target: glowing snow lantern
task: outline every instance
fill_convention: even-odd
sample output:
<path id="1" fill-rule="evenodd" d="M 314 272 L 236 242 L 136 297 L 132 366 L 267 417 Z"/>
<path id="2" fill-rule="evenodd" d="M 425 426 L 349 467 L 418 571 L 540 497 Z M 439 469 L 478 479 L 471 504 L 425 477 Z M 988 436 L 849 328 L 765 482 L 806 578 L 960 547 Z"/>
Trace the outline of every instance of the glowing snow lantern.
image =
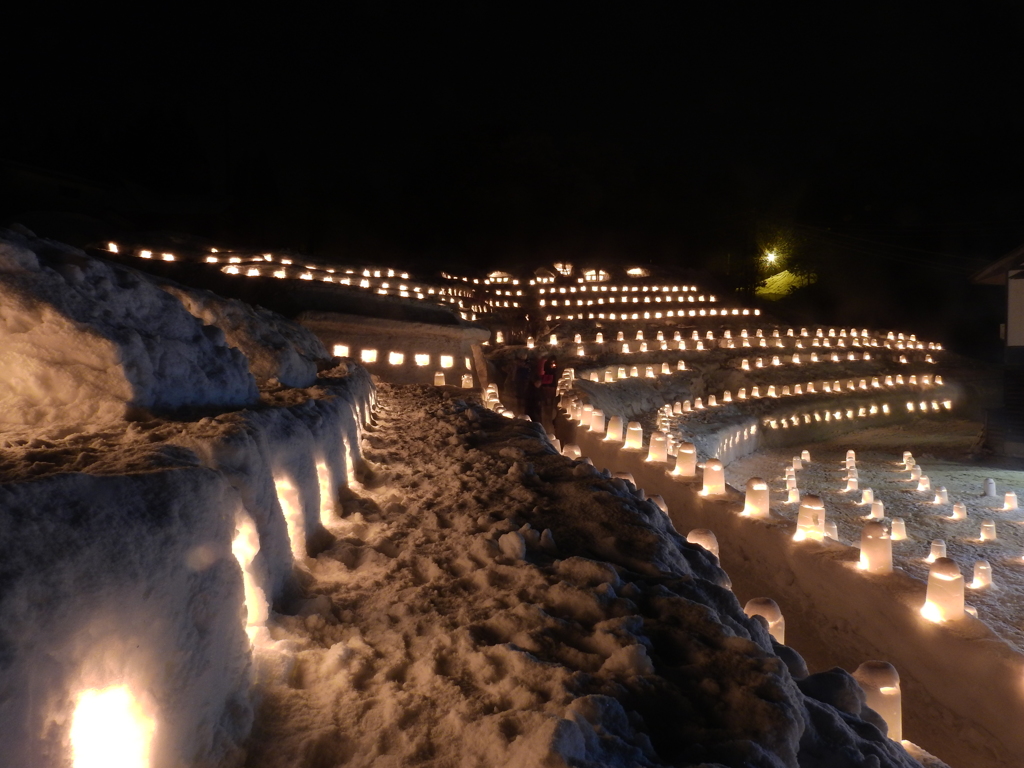
<path id="1" fill-rule="evenodd" d="M 444 371 L 437 371 L 434 375 L 434 386 L 446 386 L 446 379 Z"/>
<path id="2" fill-rule="evenodd" d="M 759 616 L 765 619 L 768 625 L 768 632 L 775 641 L 780 644 L 785 644 L 785 621 L 778 604 L 770 598 L 753 598 L 744 605 L 744 612 L 748 617 Z"/>
<path id="3" fill-rule="evenodd" d="M 973 589 L 980 589 L 992 586 L 992 569 L 990 563 L 985 560 L 980 560 L 975 562 L 973 580 L 968 586 Z"/>
<path id="4" fill-rule="evenodd" d="M 665 433 L 658 431 L 652 433 L 649 446 L 649 453 L 646 461 L 651 462 L 667 462 L 668 458 L 667 449 L 667 439 Z"/>
<path id="5" fill-rule="evenodd" d="M 710 459 L 705 463 L 703 477 L 703 487 L 699 494 L 706 496 L 719 496 L 725 494 L 725 485 L 724 468 L 721 461 L 717 459 Z"/>
<path id="6" fill-rule="evenodd" d="M 902 716 L 901 693 L 898 673 L 890 663 L 879 661 L 869 661 L 861 664 L 853 674 L 854 679 L 858 682 L 865 695 L 865 704 L 885 721 L 888 738 L 897 741 L 902 741 Z"/>
<path id="7" fill-rule="evenodd" d="M 306 531 L 298 491 L 289 480 L 282 478 L 275 478 L 275 485 L 278 501 L 285 519 L 287 532 L 293 557 L 298 560 L 306 558 Z"/>
<path id="8" fill-rule="evenodd" d="M 725 390 L 723 394 L 723 402 L 728 403 L 732 402 L 733 400 L 730 390 Z"/>
<path id="9" fill-rule="evenodd" d="M 632 366 L 631 368 L 630 366 L 629 376 L 632 377 L 639 377 L 639 368 L 636 366 Z"/>
<path id="10" fill-rule="evenodd" d="M 745 505 L 742 514 L 746 516 L 763 518 L 769 516 L 769 491 L 768 484 L 760 478 L 754 477 L 748 479 L 746 486 Z"/>
<path id="11" fill-rule="evenodd" d="M 938 488 L 935 496 L 934 503 L 943 505 L 948 503 L 948 496 L 947 489 L 943 487 Z"/>
<path id="12" fill-rule="evenodd" d="M 579 444 L 568 444 L 563 447 L 562 454 L 565 457 L 572 459 L 577 459 L 581 458 L 582 454 Z"/>
<path id="13" fill-rule="evenodd" d="M 689 400 L 684 400 L 682 404 L 682 413 L 689 413 L 691 410 L 691 404 Z"/>
<path id="14" fill-rule="evenodd" d="M 869 488 L 864 488 L 866 489 L 862 489 L 862 497 L 860 503 L 862 505 L 872 504 L 874 500 L 873 494 L 873 490 Z"/>
<path id="15" fill-rule="evenodd" d="M 915 465 L 910 468 L 910 478 L 912 481 L 919 480 L 922 475 L 922 470 L 919 465 Z"/>
<path id="16" fill-rule="evenodd" d="M 740 388 L 737 393 L 737 400 L 747 400 L 747 393 L 746 388 Z"/>
<path id="17" fill-rule="evenodd" d="M 617 378 L 619 379 L 628 378 L 627 368 L 624 366 L 619 366 L 617 370 Z"/>
<path id="18" fill-rule="evenodd" d="M 924 474 L 919 477 L 919 481 L 917 489 L 919 491 L 931 491 L 930 482 L 930 478 Z"/>
<path id="19" fill-rule="evenodd" d="M 810 454 L 808 450 L 803 450 L 801 453 L 801 460 L 804 462 L 810 462 L 811 458 Z"/>
<path id="20" fill-rule="evenodd" d="M 698 528 L 690 531 L 687 535 L 687 542 L 699 545 L 718 558 L 719 554 L 719 545 L 716 536 L 711 530 Z"/>
<path id="21" fill-rule="evenodd" d="M 678 371 L 682 371 L 686 370 L 685 360 L 679 360 L 677 364 L 677 369 Z"/>
<path id="22" fill-rule="evenodd" d="M 151 764 L 151 747 L 156 724 L 154 719 L 146 713 L 126 685 L 97 689 L 86 689 L 78 695 L 71 723 L 70 734 L 73 768 L 148 768 Z"/>
<path id="23" fill-rule="evenodd" d="M 847 485 L 844 492 L 857 491 L 859 482 L 858 478 L 854 476 L 850 476 L 847 480 Z"/>
<path id="24" fill-rule="evenodd" d="M 672 472 L 673 476 L 692 477 L 696 476 L 696 449 L 693 443 L 688 442 L 684 442 L 679 445 L 677 449 L 675 466 Z"/>
<path id="25" fill-rule="evenodd" d="M 708 400 L 707 407 L 717 407 L 717 403 L 716 396 L 712 394 L 708 396 Z"/>
<path id="26" fill-rule="evenodd" d="M 682 406 L 681 402 L 677 401 L 673 403 L 672 410 L 673 415 L 680 415 L 682 412 Z"/>
<path id="27" fill-rule="evenodd" d="M 623 421 L 621 417 L 617 416 L 613 416 L 608 420 L 606 435 L 603 441 L 612 442 L 623 442 Z"/>
<path id="28" fill-rule="evenodd" d="M 884 503 L 880 500 L 874 500 L 871 505 L 871 510 L 868 517 L 874 520 L 880 520 L 884 518 Z"/>
<path id="29" fill-rule="evenodd" d="M 888 574 L 893 571 L 892 558 L 892 543 L 889 535 L 882 524 L 877 522 L 869 522 L 862 528 L 860 550 L 860 569 L 870 573 Z"/>
<path id="30" fill-rule="evenodd" d="M 605 432 L 605 415 L 603 411 L 599 409 L 594 409 L 591 415 L 590 427 L 592 433 L 601 434 Z"/>
<path id="31" fill-rule="evenodd" d="M 801 457 L 795 456 L 792 458 L 791 468 L 793 472 L 797 471 L 802 470 L 803 466 Z"/>
<path id="32" fill-rule="evenodd" d="M 1016 510 L 1018 507 L 1017 497 L 1015 492 L 1011 491 L 1005 494 L 1004 500 L 1003 511 L 1009 511 Z"/>
<path id="33" fill-rule="evenodd" d="M 922 615 L 929 620 L 937 622 L 956 620 L 964 617 L 964 580 L 956 563 L 949 558 L 940 557 L 930 566 L 925 606 L 921 609 Z"/>
<path id="34" fill-rule="evenodd" d="M 926 559 L 927 562 L 932 563 L 941 557 L 946 557 L 946 542 L 940 539 L 936 539 L 931 542 L 929 555 Z"/>
<path id="35" fill-rule="evenodd" d="M 663 362 L 662 367 L 661 373 L 664 374 L 670 374 L 671 370 L 670 366 L 668 362 Z"/>
<path id="36" fill-rule="evenodd" d="M 982 521 L 980 532 L 980 541 L 995 541 L 997 538 L 996 526 L 994 520 L 988 519 Z"/>
<path id="37" fill-rule="evenodd" d="M 695 410 L 699 410 L 704 409 L 702 398 L 698 398 L 700 397 L 694 399 L 693 407 Z"/>
<path id="38" fill-rule="evenodd" d="M 798 511 L 797 529 L 794 535 L 794 540 L 800 541 L 810 539 L 821 541 L 824 537 L 825 511 L 824 504 L 820 497 L 813 495 L 809 495 L 802 498 Z"/>
<path id="39" fill-rule="evenodd" d="M 604 343 L 603 334 L 604 333 L 598 332 L 595 337 L 595 342 L 601 344 L 599 343 Z"/>
<path id="40" fill-rule="evenodd" d="M 623 447 L 626 450 L 642 450 L 643 434 L 642 426 L 637 422 L 629 422 L 627 427 L 625 443 Z"/>

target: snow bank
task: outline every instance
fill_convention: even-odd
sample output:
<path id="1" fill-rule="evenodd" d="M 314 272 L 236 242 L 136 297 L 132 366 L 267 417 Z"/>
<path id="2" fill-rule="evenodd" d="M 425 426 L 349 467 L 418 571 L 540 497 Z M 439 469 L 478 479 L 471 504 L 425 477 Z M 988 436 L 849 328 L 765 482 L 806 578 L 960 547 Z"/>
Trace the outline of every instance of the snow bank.
<path id="1" fill-rule="evenodd" d="M 303 608 L 306 554 L 333 541 L 320 522 L 358 469 L 359 433 L 368 418 L 373 385 L 364 369 L 343 366 L 325 373 L 313 388 L 267 394 L 261 407 L 188 422 L 153 419 L 93 434 L 10 442 L 0 454 L 0 609 L 5 621 L 0 631 L 0 740 L 10 764 L 30 768 L 54 768 L 68 764 L 70 716 L 83 690 L 126 684 L 155 724 L 153 768 L 187 765 L 240 765 L 253 716 L 255 671 L 246 626 L 248 622 L 258 650 L 268 639 L 253 617 L 266 610 L 245 601 L 262 592 L 277 611 L 294 612 Z M 252 520 L 257 550 L 246 564 L 235 558 L 236 537 Z"/>
<path id="2" fill-rule="evenodd" d="M 712 556 L 678 536 L 665 515 L 623 483 L 555 454 L 535 424 L 501 417 L 459 400 L 455 391 L 417 388 L 392 389 L 384 385 L 375 422 L 362 441 L 367 471 L 328 526 L 336 542 L 310 563 L 312 599 L 298 616 L 283 617 L 270 628 L 274 641 L 261 660 L 264 702 L 257 718 L 248 764 L 257 768 L 306 764 L 539 766 L 543 765 L 902 766 L 915 765 L 898 744 L 883 738 L 847 675 L 793 679 L 807 672 L 796 654 L 773 644 L 762 622 L 746 617 Z"/>
<path id="3" fill-rule="evenodd" d="M 978 620 L 968 618 L 952 626 L 936 626 L 919 615 L 925 592 L 924 583 L 899 570 L 888 576 L 867 576 L 857 569 L 858 549 L 827 540 L 823 543 L 793 541 L 794 523 L 776 515 L 766 521 L 741 517 L 743 495 L 730 488 L 723 499 L 707 500 L 698 495 L 700 481 L 682 481 L 667 475 L 667 465 L 644 462 L 646 453 L 625 451 L 560 419 L 559 438 L 576 443 L 597 467 L 632 473 L 639 486 L 664 498 L 676 529 L 710 528 L 719 538 L 721 559 L 741 600 L 768 596 L 778 601 L 786 620 L 787 641 L 817 665 L 838 663 L 851 670 L 869 658 L 892 662 L 900 674 L 904 705 L 903 724 L 906 737 L 958 765 L 1011 767 L 1018 764 L 1024 745 L 1018 725 L 1024 714 L 1024 657 L 1005 644 Z"/>
<path id="4" fill-rule="evenodd" d="M 278 383 L 287 387 L 309 387 L 316 381 L 318 361 L 329 360 L 332 356 L 316 336 L 302 326 L 266 309 L 255 307 L 235 299 L 226 299 L 211 292 L 163 282 L 160 287 L 177 298 L 190 313 L 205 324 L 221 328 L 229 345 L 243 351 L 249 362 L 249 369 L 259 385 Z"/>
<path id="5" fill-rule="evenodd" d="M 223 333 L 192 318 L 179 302 L 137 272 L 93 259 L 71 247 L 6 231 L 0 234 L 0 425 L 7 427 L 49 428 L 63 434 L 85 430 L 143 411 L 167 413 L 193 408 L 234 408 L 254 404 L 258 394 L 243 353 L 226 345 Z"/>

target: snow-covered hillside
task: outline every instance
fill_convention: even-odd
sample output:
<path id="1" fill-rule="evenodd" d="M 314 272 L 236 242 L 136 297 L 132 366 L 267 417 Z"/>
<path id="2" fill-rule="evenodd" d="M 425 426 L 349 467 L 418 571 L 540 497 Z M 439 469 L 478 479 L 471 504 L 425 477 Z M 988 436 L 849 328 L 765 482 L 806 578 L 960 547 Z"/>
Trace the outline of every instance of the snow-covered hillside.
<path id="1" fill-rule="evenodd" d="M 746 617 L 715 557 L 681 537 L 665 514 L 626 483 L 556 453 L 537 424 L 498 416 L 479 405 L 475 392 L 452 388 L 375 386 L 363 368 L 336 360 L 311 379 L 321 348 L 288 320 L 165 284 L 53 243 L 9 232 L 0 247 L 0 406 L 0 742 L 5 763 L 25 768 L 111 764 L 116 753 L 130 766 L 531 766 L 914 766 L 901 744 L 889 739 L 851 676 L 840 669 L 809 676 L 800 656 L 772 640 L 763 621 Z"/>

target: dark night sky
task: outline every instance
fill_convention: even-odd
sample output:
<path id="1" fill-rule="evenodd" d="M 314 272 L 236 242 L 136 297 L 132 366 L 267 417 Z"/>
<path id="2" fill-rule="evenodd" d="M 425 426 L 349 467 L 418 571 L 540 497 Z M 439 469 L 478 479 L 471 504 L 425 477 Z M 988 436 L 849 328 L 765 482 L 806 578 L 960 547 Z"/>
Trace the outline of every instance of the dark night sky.
<path id="1" fill-rule="evenodd" d="M 124 19 L 100 32 L 98 19 L 52 21 L 6 45 L 0 158 L 99 180 L 147 203 L 86 213 L 129 229 L 178 229 L 250 244 L 289 245 L 328 254 L 387 254 L 412 262 L 453 260 L 471 264 L 567 253 L 610 257 L 626 252 L 659 261 L 699 265 L 708 259 L 752 255 L 758 225 L 783 225 L 802 236 L 805 247 L 898 270 L 927 267 L 963 280 L 978 259 L 992 259 L 1023 241 L 1024 27 L 1018 3 L 916 7 L 888 3 L 782 9 L 777 5 L 719 4 L 713 10 L 676 2 L 631 4 L 459 5 L 368 3 L 320 14 L 278 10 L 277 14 Z M 3 198 L 0 219 L 25 218 L 37 206 L 14 192 Z"/>

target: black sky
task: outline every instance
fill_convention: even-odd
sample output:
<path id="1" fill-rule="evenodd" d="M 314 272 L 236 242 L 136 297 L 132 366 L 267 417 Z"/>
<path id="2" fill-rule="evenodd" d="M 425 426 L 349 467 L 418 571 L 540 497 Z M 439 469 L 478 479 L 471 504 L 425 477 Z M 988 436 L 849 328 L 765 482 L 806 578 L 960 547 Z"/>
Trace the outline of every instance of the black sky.
<path id="1" fill-rule="evenodd" d="M 713 256 L 750 254 L 756 229 L 765 222 L 792 225 L 821 248 L 854 241 L 870 256 L 910 265 L 920 258 L 955 266 L 970 257 L 992 258 L 1024 239 L 1021 11 L 1012 3 L 922 7 L 891 3 L 787 8 L 765 5 L 672 3 L 606 4 L 586 3 L 536 5 L 364 3 L 315 12 L 282 8 L 180 18 L 151 11 L 132 19 L 65 18 L 22 28 L 7 46 L 0 158 L 98 180 L 138 202 L 86 213 L 130 229 L 180 229 L 237 242 L 294 246 L 328 254 L 385 253 L 413 261 L 446 258 L 472 263 L 522 255 L 572 252 L 613 256 L 624 251 L 696 265 Z M 9 193 L 2 203 L 6 220 L 26 214 L 38 204 Z"/>

